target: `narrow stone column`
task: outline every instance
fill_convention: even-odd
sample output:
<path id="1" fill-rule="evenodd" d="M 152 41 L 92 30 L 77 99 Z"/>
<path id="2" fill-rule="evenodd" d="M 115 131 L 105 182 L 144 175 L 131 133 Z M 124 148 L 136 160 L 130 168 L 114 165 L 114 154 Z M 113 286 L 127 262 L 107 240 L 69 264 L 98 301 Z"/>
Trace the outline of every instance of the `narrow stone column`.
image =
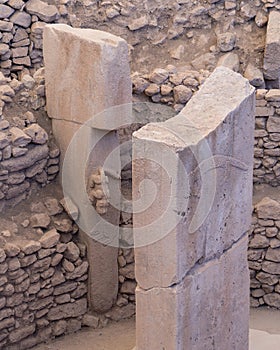
<path id="1" fill-rule="evenodd" d="M 274 82 L 274 88 L 280 88 L 279 82 L 280 76 L 280 13 L 277 11 L 272 11 L 269 15 L 268 26 L 267 24 L 266 42 L 264 56 L 264 62 L 263 66 L 264 70 L 264 76 L 266 79 Z"/>
<path id="2" fill-rule="evenodd" d="M 248 350 L 249 304 L 249 276 L 247 264 L 247 231 L 251 221 L 254 116 L 254 88 L 240 75 L 224 67 L 218 67 L 179 115 L 163 123 L 150 123 L 133 134 L 133 186 L 136 275 L 138 285 L 136 292 L 136 350 L 156 349 L 181 350 L 206 350 L 229 349 Z"/>
<path id="3" fill-rule="evenodd" d="M 45 26 L 43 47 L 46 75 L 47 112 L 52 121 L 54 136 L 61 150 L 63 165 L 62 178 L 64 193 L 68 198 L 78 206 L 79 214 L 77 221 L 81 229 L 81 234 L 87 245 L 90 268 L 89 277 L 89 298 L 91 309 L 100 312 L 104 312 L 111 308 L 117 296 L 118 288 L 118 271 L 117 258 L 118 254 L 119 210 L 111 205 L 107 205 L 106 201 L 97 199 L 93 196 L 92 179 L 100 178 L 95 185 L 101 181 L 102 188 L 107 187 L 116 204 L 120 196 L 120 160 L 119 143 L 114 126 L 118 117 L 125 111 L 121 108 L 109 109 L 115 106 L 131 103 L 132 96 L 127 43 L 122 39 L 108 33 L 89 29 L 75 29 L 63 24 Z M 88 193 L 94 204 L 97 212 L 93 212 L 93 207 L 88 198 Z"/>

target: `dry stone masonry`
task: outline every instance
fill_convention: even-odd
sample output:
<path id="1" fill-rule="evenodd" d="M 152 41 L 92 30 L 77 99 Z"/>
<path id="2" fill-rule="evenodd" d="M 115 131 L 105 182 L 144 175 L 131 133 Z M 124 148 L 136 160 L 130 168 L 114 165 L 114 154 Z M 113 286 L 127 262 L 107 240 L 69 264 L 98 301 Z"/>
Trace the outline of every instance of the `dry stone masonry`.
<path id="1" fill-rule="evenodd" d="M 280 211 L 280 204 L 279 200 L 268 197 L 264 197 L 254 205 L 254 210 L 252 228 L 249 245 L 248 256 L 251 279 L 251 304 L 254 308 L 265 304 L 272 307 L 280 308 L 280 263 L 279 254 L 280 240 L 279 231 L 280 223 L 279 219 Z"/>
<path id="2" fill-rule="evenodd" d="M 280 156 L 280 89 L 274 89 L 268 90 L 262 89 L 258 89 L 256 95 L 256 108 L 255 131 L 255 145 L 254 180 L 255 183 L 266 183 L 275 186 L 279 186 L 280 176 L 280 162 L 279 164 Z"/>
<path id="3" fill-rule="evenodd" d="M 77 235 L 78 228 L 65 212 L 62 206 L 55 197 L 45 197 L 45 203 L 39 201 L 31 203 L 30 208 L 31 215 L 29 217 L 25 212 L 21 217 L 21 222 L 17 225 L 13 222 L 6 222 L 7 228 L 3 231 L 5 220 L 1 220 L 0 253 L 0 349 L 28 349 L 39 343 L 46 341 L 53 337 L 79 330 L 83 324 L 88 325 L 90 316 L 86 315 L 87 309 L 87 281 L 88 263 L 86 259 L 86 246 L 78 242 Z"/>

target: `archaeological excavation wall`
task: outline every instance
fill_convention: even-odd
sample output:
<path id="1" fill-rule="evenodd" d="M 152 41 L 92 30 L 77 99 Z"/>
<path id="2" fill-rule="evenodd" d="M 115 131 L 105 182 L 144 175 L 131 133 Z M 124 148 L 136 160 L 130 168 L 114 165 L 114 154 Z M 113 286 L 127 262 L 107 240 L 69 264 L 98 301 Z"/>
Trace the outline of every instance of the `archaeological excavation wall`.
<path id="1" fill-rule="evenodd" d="M 63 163 L 59 159 L 61 152 L 63 160 L 69 142 L 81 121 L 81 108 L 85 119 L 116 104 L 138 101 L 168 105 L 177 113 L 183 110 L 186 104 L 201 88 L 216 66 L 224 66 L 242 74 L 257 88 L 256 99 L 254 185 L 273 185 L 276 193 L 280 174 L 280 118 L 279 61 L 274 59 L 279 56 L 279 3 L 275 0 L 253 2 L 213 0 L 192 2 L 184 1 L 101 1 L 55 0 L 51 1 L 29 0 L 2 0 L 0 6 L 0 116 L 0 206 L 4 212 L 4 205 L 13 206 L 46 185 L 54 182 Z M 54 336 L 75 331 L 83 325 L 104 326 L 108 319 L 118 320 L 135 314 L 135 271 L 134 250 L 122 235 L 122 229 L 133 228 L 133 218 L 131 212 L 122 206 L 115 222 L 120 225 L 121 247 L 106 249 L 99 244 L 84 246 L 84 233 L 54 223 L 56 214 L 50 214 L 50 223 L 42 227 L 41 216 L 37 228 L 32 210 L 25 218 L 30 221 L 24 231 L 30 242 L 12 243 L 13 232 L 1 227 L 0 234 L 1 260 L 4 266 L 0 273 L 0 328 L 3 335 L 0 339 L 0 348 L 9 349 L 27 348 Z M 261 197 L 255 203 L 248 255 L 251 278 L 251 306 L 265 305 L 280 308 L 279 209 L 279 198 L 270 197 L 263 202 Z M 119 36 L 123 39 L 105 36 L 90 53 L 79 55 L 75 41 L 70 36 L 68 57 L 77 71 L 65 71 L 62 64 L 58 69 L 59 56 L 52 63 L 53 70 L 45 72 L 43 57 L 43 30 L 49 23 L 69 24 L 73 27 L 100 29 Z M 120 149 L 120 163 L 125 165 L 121 174 L 122 190 L 131 196 L 132 171 L 130 162 L 132 158 L 131 146 Z M 48 113 L 52 120 L 52 129 L 46 120 L 45 74 L 53 84 L 49 89 L 53 95 L 48 97 Z M 142 123 L 118 130 L 119 139 L 131 140 L 132 132 L 139 129 Z M 234 251 L 244 255 L 244 241 L 232 248 L 233 256 L 216 258 L 223 264 L 235 259 Z M 92 68 L 91 76 L 97 80 L 97 85 L 83 86 L 88 79 L 88 65 Z M 50 247 L 45 246 L 44 239 L 50 235 L 56 237 Z M 105 84 L 96 72 L 102 68 L 106 73 Z M 111 62 L 119 57 L 122 61 L 112 71 Z M 120 143 L 116 136 L 110 135 L 111 146 Z M 144 125 L 153 120 L 146 110 Z M 50 48 L 58 43 L 49 35 Z M 88 307 L 95 310 L 94 316 L 86 314 Z M 213 258 L 212 274 L 218 273 Z M 126 78 L 119 85 L 120 71 Z M 68 79 L 64 88 L 60 77 Z M 130 82 L 128 56 L 132 73 Z M 105 62 L 105 66 L 100 65 L 101 56 Z M 91 65 L 93 56 L 97 66 Z M 98 164 L 93 164 L 93 170 L 98 169 Z M 48 209 L 41 208 L 40 215 Z M 95 103 L 86 104 L 91 98 Z M 91 202 L 96 206 L 96 197 Z M 107 210 L 105 203 L 101 210 Z M 63 317 L 57 318 L 58 311 Z M 101 126 L 95 125 L 97 131 Z"/>
<path id="2" fill-rule="evenodd" d="M 28 349 L 37 344 L 48 340 L 53 337 L 79 330 L 82 325 L 98 325 L 98 319 L 87 315 L 87 295 L 88 263 L 86 259 L 86 247 L 79 242 L 77 235 L 78 228 L 66 213 L 62 205 L 53 197 L 45 197 L 44 201 L 31 202 L 29 212 L 22 212 L 20 219 L 23 221 L 17 225 L 15 220 L 12 226 L 6 217 L 7 227 L 0 239 L 0 348 L 9 350 L 16 349 Z M 1 228 L 3 228 L 3 219 L 1 219 Z M 18 238 L 14 239 L 18 232 Z"/>

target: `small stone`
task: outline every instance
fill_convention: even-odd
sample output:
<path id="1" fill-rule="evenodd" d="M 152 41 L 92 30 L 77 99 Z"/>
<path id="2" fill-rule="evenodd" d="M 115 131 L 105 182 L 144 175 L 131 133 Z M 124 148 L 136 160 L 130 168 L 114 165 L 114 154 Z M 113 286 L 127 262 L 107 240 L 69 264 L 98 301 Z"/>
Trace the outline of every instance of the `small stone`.
<path id="1" fill-rule="evenodd" d="M 273 248 L 268 248 L 267 252 L 265 256 L 266 260 L 277 262 L 280 262 L 280 250 L 279 248 L 277 249 L 278 248 L 271 249 Z"/>
<path id="2" fill-rule="evenodd" d="M 23 246 L 22 247 L 22 251 L 27 255 L 32 254 L 36 252 L 41 249 L 41 245 L 40 242 L 36 241 L 32 241 L 34 240 L 30 241 Z"/>
<path id="3" fill-rule="evenodd" d="M 263 27 L 267 24 L 268 20 L 268 18 L 267 13 L 261 10 L 259 11 L 258 11 L 255 18 L 255 22 L 258 27 Z"/>
<path id="4" fill-rule="evenodd" d="M 56 245 L 59 241 L 60 236 L 58 232 L 54 229 L 52 229 L 44 234 L 39 240 L 43 248 L 50 248 Z"/>
<path id="5" fill-rule="evenodd" d="M 9 145 L 9 141 L 8 137 L 5 133 L 1 132 L 0 133 L 0 149 L 3 149 Z"/>
<path id="6" fill-rule="evenodd" d="M 149 82 L 145 79 L 141 77 L 137 76 L 132 76 L 133 90 L 134 93 L 139 94 L 143 93 L 145 89 L 149 86 Z"/>
<path id="7" fill-rule="evenodd" d="M 74 262 L 78 259 L 80 255 L 80 251 L 78 246 L 73 242 L 70 242 L 66 244 L 66 249 L 64 253 L 64 256 L 69 260 L 72 262 Z"/>
<path id="8" fill-rule="evenodd" d="M 11 139 L 14 146 L 24 147 L 25 146 L 31 142 L 31 138 L 27 135 L 20 129 L 17 127 L 12 127 L 10 130 L 11 135 Z"/>
<path id="9" fill-rule="evenodd" d="M 85 314 L 82 319 L 82 325 L 88 327 L 94 328 L 94 329 L 98 327 L 99 322 L 99 318 L 96 316 L 88 314 Z"/>
<path id="10" fill-rule="evenodd" d="M 156 69 L 150 74 L 149 79 L 152 83 L 158 84 L 162 84 L 163 83 L 168 79 L 169 75 L 168 71 L 164 70 L 166 69 L 162 69 L 158 68 L 160 69 Z"/>
<path id="11" fill-rule="evenodd" d="M 11 98 L 15 96 L 15 93 L 13 89 L 8 85 L 1 85 L 0 88 L 0 95 L 7 96 L 11 97 Z"/>
<path id="12" fill-rule="evenodd" d="M 35 84 L 35 80 L 30 75 L 26 74 L 22 77 L 21 81 L 27 89 L 31 89 L 33 88 Z"/>
<path id="13" fill-rule="evenodd" d="M 53 335 L 55 336 L 59 336 L 65 333 L 67 328 L 67 322 L 64 320 L 60 320 L 60 321 L 53 323 L 52 330 Z"/>
<path id="14" fill-rule="evenodd" d="M 266 304 L 273 307 L 280 308 L 280 294 L 276 293 L 269 293 L 271 294 L 267 294 L 263 296 L 263 298 Z"/>
<path id="15" fill-rule="evenodd" d="M 255 205 L 255 207 L 258 218 L 268 219 L 272 219 L 277 220 L 280 216 L 280 203 L 268 197 L 264 197 L 260 202 Z"/>
<path id="16" fill-rule="evenodd" d="M 150 84 L 145 90 L 145 94 L 148 96 L 152 96 L 160 92 L 160 88 L 159 85 L 158 85 L 154 83 Z"/>
<path id="17" fill-rule="evenodd" d="M 0 19 L 5 19 L 9 18 L 14 12 L 14 8 L 13 10 L 11 7 L 1 4 L 0 5 Z"/>
<path id="18" fill-rule="evenodd" d="M 227 33 L 222 33 L 217 36 L 217 45 L 220 51 L 223 52 L 227 52 L 233 50 L 235 46 L 236 36 L 234 33 L 226 32 Z"/>
<path id="19" fill-rule="evenodd" d="M 230 52 L 226 54 L 220 57 L 220 58 L 218 61 L 217 66 L 223 66 L 233 70 L 233 71 L 238 72 L 240 67 L 239 56 L 236 54 L 232 52 Z"/>
<path id="20" fill-rule="evenodd" d="M 270 89 L 265 95 L 265 100 L 271 102 L 280 102 L 280 89 Z"/>
<path id="21" fill-rule="evenodd" d="M 251 248 L 264 248 L 269 247 L 269 239 L 267 237 L 260 234 L 255 234 L 252 240 L 250 241 L 249 246 Z"/>
<path id="22" fill-rule="evenodd" d="M 173 90 L 174 92 L 174 99 L 176 104 L 184 104 L 188 102 L 192 96 L 192 90 L 189 88 L 183 85 L 177 85 L 179 86 L 175 86 Z"/>
<path id="23" fill-rule="evenodd" d="M 259 87 L 264 85 L 264 79 L 262 71 L 254 65 L 250 63 L 249 63 L 246 68 L 244 73 L 244 77 L 248 79 L 251 85 L 256 86 L 254 87 Z"/>
<path id="24" fill-rule="evenodd" d="M 47 142 L 48 140 L 48 135 L 47 133 L 39 124 L 35 123 L 24 129 L 24 131 L 27 135 L 31 137 L 32 142 L 36 144 L 43 144 Z"/>
<path id="25" fill-rule="evenodd" d="M 62 263 L 62 267 L 66 270 L 65 271 L 70 273 L 74 271 L 75 269 L 75 267 L 73 263 L 66 259 L 63 259 Z"/>
<path id="26" fill-rule="evenodd" d="M 135 294 L 136 284 L 136 282 L 134 281 L 127 280 L 129 281 L 125 281 L 122 285 L 120 291 L 120 293 L 125 294 Z"/>
<path id="27" fill-rule="evenodd" d="M 245 4 L 245 5 L 241 7 L 240 12 L 243 18 L 246 18 L 244 19 L 249 20 L 255 17 L 256 15 L 256 11 L 254 7 L 253 7 L 249 4 Z"/>
<path id="28" fill-rule="evenodd" d="M 57 8 L 53 5 L 49 5 L 40 0 L 31 0 L 26 3 L 26 8 L 25 6 L 26 11 L 32 15 L 35 15 L 43 21 L 48 23 L 57 20 L 59 17 L 59 13 Z"/>
<path id="29" fill-rule="evenodd" d="M 10 19 L 11 22 L 24 28 L 28 28 L 30 26 L 31 22 L 31 16 L 27 13 L 22 11 L 18 11 L 14 13 Z"/>
<path id="30" fill-rule="evenodd" d="M 20 248 L 16 245 L 12 243 L 6 243 L 6 244 L 4 248 L 5 252 L 8 257 L 13 257 L 17 256 L 20 252 Z"/>
<path id="31" fill-rule="evenodd" d="M 7 21 L 1 20 L 0 21 L 0 31 L 11 32 L 13 27 L 13 23 Z"/>
<path id="32" fill-rule="evenodd" d="M 24 3 L 25 5 L 24 1 L 20 0 L 9 0 L 8 3 L 9 6 L 15 9 L 20 10 L 22 7 L 23 9 Z"/>
<path id="33" fill-rule="evenodd" d="M 143 16 L 142 16 L 133 20 L 128 24 L 128 28 L 132 31 L 134 31 L 142 28 L 148 25 L 149 23 L 148 17 L 145 15 Z"/>
<path id="34" fill-rule="evenodd" d="M 48 214 L 52 216 L 62 213 L 63 209 L 56 198 L 47 197 L 44 203 L 48 211 Z"/>
<path id="35" fill-rule="evenodd" d="M 185 51 L 185 47 L 183 45 L 179 45 L 178 47 L 170 52 L 171 58 L 178 60 L 180 60 L 182 57 Z"/>
<path id="36" fill-rule="evenodd" d="M 30 217 L 30 222 L 32 227 L 35 228 L 39 227 L 40 228 L 47 228 L 49 225 L 51 220 L 50 219 L 49 215 L 45 213 L 37 213 L 39 214 L 35 214 Z"/>

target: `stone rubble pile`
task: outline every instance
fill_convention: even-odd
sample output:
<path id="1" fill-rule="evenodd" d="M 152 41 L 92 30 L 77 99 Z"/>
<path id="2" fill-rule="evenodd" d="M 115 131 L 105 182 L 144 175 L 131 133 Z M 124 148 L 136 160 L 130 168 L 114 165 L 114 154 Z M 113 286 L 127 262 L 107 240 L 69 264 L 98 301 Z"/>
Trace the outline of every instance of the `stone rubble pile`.
<path id="1" fill-rule="evenodd" d="M 21 223 L 9 223 L 8 228 L 13 227 L 13 232 L 7 233 L 8 229 L 1 232 L 0 243 L 0 349 L 10 350 L 21 349 L 28 349 L 37 344 L 48 340 L 53 337 L 79 330 L 82 325 L 93 325 L 92 316 L 86 315 L 87 309 L 87 279 L 88 263 L 86 259 L 86 247 L 77 240 L 77 227 L 69 218 L 56 198 L 48 197 L 44 202 L 32 202 L 30 209 L 31 215 L 23 217 Z M 96 327 L 98 324 L 98 318 L 94 317 Z M 19 234 L 24 228 L 25 234 Z M 32 239 L 27 239 L 28 235 Z"/>
<path id="2" fill-rule="evenodd" d="M 132 76 L 133 93 L 137 95 L 144 93 L 145 95 L 149 97 L 152 102 L 161 103 L 173 106 L 176 111 L 179 112 L 191 98 L 194 92 L 196 92 L 210 74 L 210 72 L 206 70 L 202 70 L 198 71 L 189 69 L 184 67 L 176 68 L 175 66 L 169 65 L 164 69 L 160 68 L 153 70 L 152 74 L 142 75 L 136 71 Z"/>
<path id="3" fill-rule="evenodd" d="M 279 232 L 280 226 L 280 202 L 269 197 L 265 197 L 254 206 L 252 229 L 249 239 L 248 259 L 251 278 L 251 306 L 256 307 L 262 305 L 267 305 L 273 307 L 280 308 L 280 236 Z"/>

